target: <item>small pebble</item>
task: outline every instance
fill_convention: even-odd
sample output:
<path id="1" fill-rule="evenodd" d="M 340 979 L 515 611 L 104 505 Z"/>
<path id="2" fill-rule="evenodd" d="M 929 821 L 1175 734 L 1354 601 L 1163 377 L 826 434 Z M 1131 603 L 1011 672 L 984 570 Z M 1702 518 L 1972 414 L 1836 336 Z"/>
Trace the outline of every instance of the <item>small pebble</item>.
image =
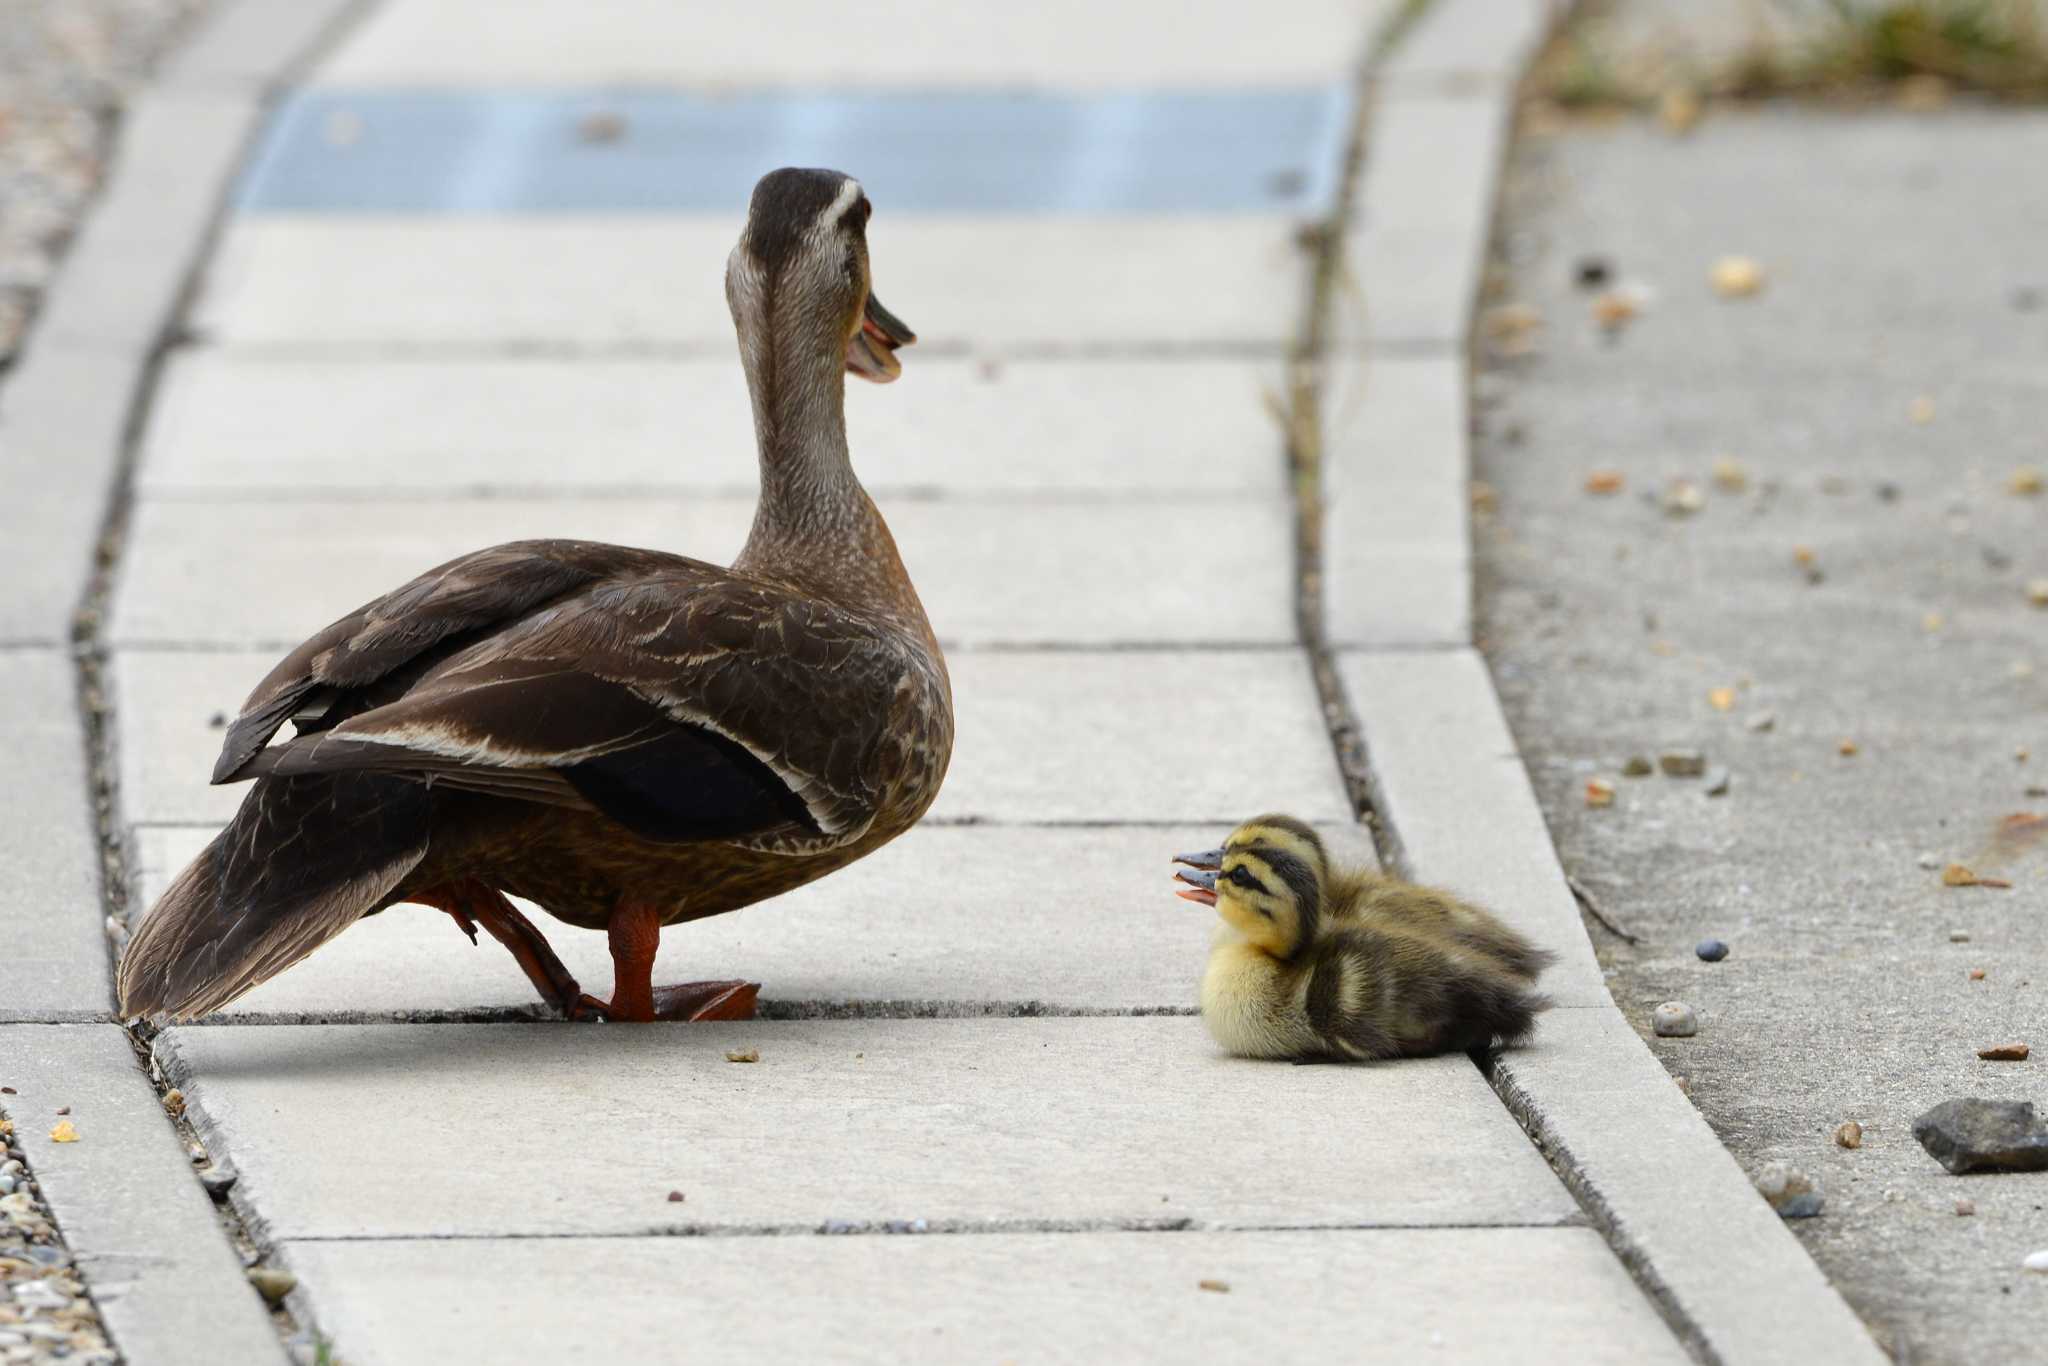
<path id="1" fill-rule="evenodd" d="M 1215 1293 L 1230 1293 L 1230 1287 L 1227 1282 L 1216 1279 L 1203 1279 L 1198 1282 L 1198 1289 Z"/>
<path id="2" fill-rule="evenodd" d="M 1689 480 L 1680 479 L 1674 481 L 1666 488 L 1661 501 L 1662 508 L 1668 516 L 1681 518 L 1690 516 L 1704 509 L 1706 505 L 1705 495 L 1698 486 Z"/>
<path id="3" fill-rule="evenodd" d="M 842 1235 L 856 1233 L 857 1225 L 851 1221 L 840 1219 L 827 1219 L 821 1227 L 821 1233 L 828 1235 Z"/>
<path id="4" fill-rule="evenodd" d="M 200 1169 L 197 1174 L 202 1185 L 212 1199 L 217 1201 L 224 1200 L 238 1180 L 238 1174 L 232 1167 L 215 1164 Z"/>
<path id="5" fill-rule="evenodd" d="M 1741 461 L 1729 456 L 1723 456 L 1714 460 L 1710 473 L 1715 484 L 1726 492 L 1737 493 L 1744 491 L 1748 487 L 1749 478 L 1747 470 Z"/>
<path id="6" fill-rule="evenodd" d="M 1649 759 L 1641 755 L 1634 755 L 1627 759 L 1621 770 L 1624 777 L 1636 778 L 1650 775 L 1655 770 Z"/>
<path id="7" fill-rule="evenodd" d="M 279 1268 L 258 1266 L 249 1269 L 246 1274 L 250 1283 L 272 1307 L 280 1305 L 296 1286 L 297 1280 L 294 1274 Z"/>
<path id="8" fill-rule="evenodd" d="M 1666 1002 L 1657 1006 L 1653 1012 L 1652 1020 L 1654 1032 L 1660 1037 L 1691 1037 L 1697 1033 L 1697 1018 L 1691 1006 L 1678 1002 Z"/>
<path id="9" fill-rule="evenodd" d="M 2028 581 L 2025 590 L 2028 602 L 2035 607 L 2048 607 L 2048 578 L 2039 578 Z"/>
<path id="10" fill-rule="evenodd" d="M 1746 723 L 1746 728 L 1753 733 L 1765 733 L 1774 729 L 1776 721 L 1775 715 L 1770 712 L 1762 712 L 1751 717 Z"/>
<path id="11" fill-rule="evenodd" d="M 1976 1212 L 1976 1206 L 1973 1200 L 1965 1198 L 1956 1200 L 1954 1207 L 1955 1214 L 1959 1216 L 1973 1216 Z"/>
<path id="12" fill-rule="evenodd" d="M 1761 266 L 1751 258 L 1737 256 L 1723 257 L 1715 263 L 1710 274 L 1710 279 L 1715 292 L 1725 298 L 1735 298 L 1755 295 L 1763 288 L 1764 274 Z"/>
<path id="13" fill-rule="evenodd" d="M 760 1059 L 759 1049 L 730 1050 L 724 1055 L 729 1063 L 757 1063 Z"/>
<path id="14" fill-rule="evenodd" d="M 2048 1249 L 2042 1249 L 2029 1254 L 2022 1262 L 2023 1269 L 2033 1272 L 2042 1273 L 2048 1273 Z"/>
<path id="15" fill-rule="evenodd" d="M 1767 1164 L 1755 1180 L 1756 1188 L 1780 1216 L 1787 1219 L 1813 1217 L 1821 1212 L 1824 1198 L 1806 1175 L 1781 1162 Z"/>
<path id="16" fill-rule="evenodd" d="M 1709 770 L 1705 777 L 1705 796 L 1716 797 L 1726 795 L 1730 788 L 1732 779 L 1729 770 L 1724 767 L 1716 767 Z"/>
<path id="17" fill-rule="evenodd" d="M 2023 1042 L 2013 1042 L 1979 1049 L 1976 1054 L 1980 1059 L 1990 1061 L 2026 1061 L 2030 1054 L 2029 1046 Z"/>
<path id="18" fill-rule="evenodd" d="M 1923 395 L 1913 399 L 1908 407 L 1908 419 L 1917 425 L 1924 425 L 1932 421 L 1936 412 L 1936 406 L 1932 397 Z"/>
<path id="19" fill-rule="evenodd" d="M 1843 1122 L 1834 1132 L 1834 1140 L 1837 1145 L 1845 1149 L 1858 1149 L 1862 1146 L 1863 1134 L 1862 1126 L 1857 1122 L 1852 1120 Z"/>
<path id="20" fill-rule="evenodd" d="M 1671 750 L 1659 754 L 1659 765 L 1665 775 L 1675 777 L 1698 777 L 1704 773 L 1706 765 L 1705 756 L 1698 750 Z"/>
<path id="21" fill-rule="evenodd" d="M 1585 781 L 1584 789 L 1584 800 L 1587 807 L 1594 808 L 1603 808 L 1612 806 L 1615 799 L 1615 790 L 1613 784 L 1603 779 L 1592 778 Z"/>
<path id="22" fill-rule="evenodd" d="M 1586 257 L 1579 260 L 1575 269 L 1575 279 L 1578 286 L 1583 289 L 1595 289 L 1606 285 L 1612 277 L 1612 267 L 1606 259 L 1598 257 Z"/>
<path id="23" fill-rule="evenodd" d="M 1714 938 L 1701 940 L 1696 946 L 1695 953 L 1699 959 L 1706 962 L 1719 962 L 1727 957 L 1730 948 L 1725 942 Z"/>
<path id="24" fill-rule="evenodd" d="M 1943 861 L 1936 855 L 1931 852 L 1924 852 L 1917 858 L 1917 864 L 1921 869 L 1932 871 L 1943 867 Z"/>
<path id="25" fill-rule="evenodd" d="M 2008 491 L 2017 496 L 2032 497 L 2042 492 L 2044 482 L 2041 470 L 2032 466 L 2021 466 L 2014 471 L 2007 482 Z"/>
<path id="26" fill-rule="evenodd" d="M 1968 976 L 1969 980 L 1976 981 L 1984 980 L 1986 976 L 1986 970 L 1981 968 L 1969 969 Z"/>
<path id="27" fill-rule="evenodd" d="M 670 1190 L 666 1197 L 667 1202 L 672 1203 L 683 1203 L 686 1199 L 685 1194 L 679 1190 Z"/>
<path id="28" fill-rule="evenodd" d="M 1897 502 L 1901 494 L 1900 488 L 1896 483 L 1885 481 L 1877 484 L 1875 489 L 1877 497 L 1882 501 L 1888 503 Z"/>
<path id="29" fill-rule="evenodd" d="M 1956 930 L 1949 933 L 1949 942 L 1954 943 L 1966 943 L 1970 942 L 1971 938 L 1970 934 L 1966 931 Z"/>
<path id="30" fill-rule="evenodd" d="M 1860 751 L 1860 745 L 1852 739 L 1844 738 L 1838 742 L 1837 753 L 1843 757 L 1855 757 Z"/>

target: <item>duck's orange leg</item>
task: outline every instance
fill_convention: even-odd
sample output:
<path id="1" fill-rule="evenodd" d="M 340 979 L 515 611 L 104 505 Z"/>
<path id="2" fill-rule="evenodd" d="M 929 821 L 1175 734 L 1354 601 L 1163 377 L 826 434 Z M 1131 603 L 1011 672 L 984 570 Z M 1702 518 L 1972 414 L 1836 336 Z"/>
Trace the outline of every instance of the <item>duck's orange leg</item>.
<path id="1" fill-rule="evenodd" d="M 446 912 L 475 943 L 478 924 L 509 950 L 543 999 L 572 1019 L 599 1018 L 604 1012 L 604 1003 L 582 992 L 577 981 L 551 949 L 541 932 L 500 892 L 472 878 L 415 893 L 411 899 Z"/>
<path id="2" fill-rule="evenodd" d="M 641 1022 L 660 1020 L 752 1020 L 760 984 L 741 981 L 698 982 L 660 988 L 652 986 L 652 969 L 658 948 L 663 916 L 658 908 L 649 904 L 622 900 L 611 917 L 607 931 L 615 970 L 615 992 L 604 1013 L 611 1020 Z"/>

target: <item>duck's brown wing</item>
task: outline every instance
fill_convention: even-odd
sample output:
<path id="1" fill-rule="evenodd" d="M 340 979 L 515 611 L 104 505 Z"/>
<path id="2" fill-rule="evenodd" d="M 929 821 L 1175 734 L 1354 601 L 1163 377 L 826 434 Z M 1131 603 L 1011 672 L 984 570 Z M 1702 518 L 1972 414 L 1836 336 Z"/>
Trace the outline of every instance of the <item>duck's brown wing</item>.
<path id="1" fill-rule="evenodd" d="M 771 835 L 779 843 L 836 843 L 856 837 L 872 822 L 891 774 L 879 748 L 921 671 L 905 645 L 864 620 L 780 585 L 674 557 L 624 551 L 633 558 L 593 580 L 541 599 L 509 619 L 469 632 L 451 650 L 430 645 L 355 689 L 288 679 L 274 693 L 325 708 L 302 721 L 300 737 L 250 754 L 234 777 L 382 770 L 524 800 L 592 806 L 648 838 L 675 840 Z M 331 657 L 360 658 L 345 640 L 326 647 Z"/>

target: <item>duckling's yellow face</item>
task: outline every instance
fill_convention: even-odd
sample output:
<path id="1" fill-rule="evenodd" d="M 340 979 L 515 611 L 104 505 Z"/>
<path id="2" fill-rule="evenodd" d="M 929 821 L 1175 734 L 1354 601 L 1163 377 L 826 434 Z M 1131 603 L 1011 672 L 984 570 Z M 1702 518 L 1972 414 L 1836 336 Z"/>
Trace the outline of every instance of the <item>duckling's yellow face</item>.
<path id="1" fill-rule="evenodd" d="M 1283 817 L 1267 817 L 1248 823 L 1232 833 L 1221 849 L 1180 856 L 1178 860 L 1203 871 L 1192 874 L 1184 870 L 1176 876 L 1188 885 L 1179 895 L 1216 908 L 1220 916 L 1251 944 L 1276 958 L 1289 959 L 1315 934 L 1326 858 L 1321 841 L 1306 824 Z"/>

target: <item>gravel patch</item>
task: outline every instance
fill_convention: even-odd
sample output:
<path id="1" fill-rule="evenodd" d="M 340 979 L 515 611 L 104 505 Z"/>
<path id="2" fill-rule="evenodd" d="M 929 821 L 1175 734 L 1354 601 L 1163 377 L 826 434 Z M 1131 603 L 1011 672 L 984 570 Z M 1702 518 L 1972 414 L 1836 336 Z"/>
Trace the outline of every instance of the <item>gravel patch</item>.
<path id="1" fill-rule="evenodd" d="M 0 1364 L 64 1362 L 79 1366 L 109 1366 L 118 1361 L 49 1211 L 39 1196 L 22 1146 L 29 1138 L 8 1119 L 0 1119 L 0 1218 Z"/>
<path id="2" fill-rule="evenodd" d="M 124 101 L 206 5 L 208 0 L 0 0 L 0 368 L 17 355 L 37 306 L 104 173 Z"/>

